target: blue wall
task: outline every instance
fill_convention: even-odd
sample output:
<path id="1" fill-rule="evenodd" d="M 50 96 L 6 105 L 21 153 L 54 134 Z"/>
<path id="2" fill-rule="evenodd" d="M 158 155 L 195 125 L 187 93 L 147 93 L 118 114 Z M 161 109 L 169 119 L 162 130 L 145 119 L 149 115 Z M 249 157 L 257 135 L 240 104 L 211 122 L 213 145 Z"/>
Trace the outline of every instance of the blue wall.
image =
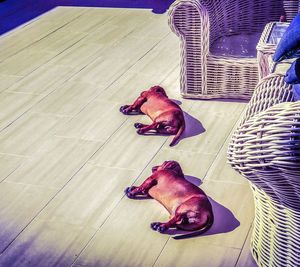
<path id="1" fill-rule="evenodd" d="M 100 7 L 123 8 L 135 8 L 148 9 L 152 10 L 152 12 L 160 14 L 165 12 L 174 0 L 106 0 L 5 0 L 2 2 L 0 2 L 0 35 L 7 32 L 24 23 L 36 17 L 41 15 L 46 12 L 58 6 L 69 6 Z"/>

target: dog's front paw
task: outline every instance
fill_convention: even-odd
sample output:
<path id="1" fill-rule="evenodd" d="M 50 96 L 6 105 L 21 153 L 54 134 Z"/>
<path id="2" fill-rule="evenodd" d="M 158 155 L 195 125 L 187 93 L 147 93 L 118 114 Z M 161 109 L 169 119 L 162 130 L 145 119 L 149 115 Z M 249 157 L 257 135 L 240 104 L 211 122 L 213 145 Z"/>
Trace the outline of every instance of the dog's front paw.
<path id="1" fill-rule="evenodd" d="M 134 198 L 134 194 L 132 194 L 132 190 L 136 188 L 135 186 L 130 186 L 132 187 L 127 187 L 124 191 L 125 195 L 129 198 L 133 199 Z"/>
<path id="2" fill-rule="evenodd" d="M 150 225 L 152 229 L 161 233 L 165 232 L 167 229 L 164 225 L 163 227 L 163 223 L 157 222 L 152 222 L 154 223 L 150 223 L 152 224 Z"/>
<path id="3" fill-rule="evenodd" d="M 137 132 L 137 134 L 142 135 L 144 134 L 144 131 L 142 129 L 138 129 Z"/>
<path id="4" fill-rule="evenodd" d="M 134 126 L 135 128 L 139 129 L 143 127 L 143 124 L 141 123 L 135 123 Z"/>
<path id="5" fill-rule="evenodd" d="M 128 111 L 129 105 L 124 105 L 122 106 L 121 106 L 119 110 L 121 110 L 119 111 L 126 115 L 127 114 L 129 113 L 129 109 Z"/>

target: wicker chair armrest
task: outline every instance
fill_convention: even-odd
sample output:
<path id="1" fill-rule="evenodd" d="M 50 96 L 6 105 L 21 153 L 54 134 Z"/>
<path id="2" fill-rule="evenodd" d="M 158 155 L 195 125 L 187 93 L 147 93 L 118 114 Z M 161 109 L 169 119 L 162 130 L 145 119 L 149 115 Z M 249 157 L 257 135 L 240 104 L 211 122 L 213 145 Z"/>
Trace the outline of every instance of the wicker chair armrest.
<path id="1" fill-rule="evenodd" d="M 263 79 L 257 86 L 254 93 L 238 126 L 231 138 L 227 153 L 228 162 L 231 166 L 268 195 L 275 201 L 290 207 L 300 209 L 300 101 L 293 102 L 293 94 L 291 90 L 291 86 L 286 84 L 282 75 L 271 74 Z"/>
<path id="2" fill-rule="evenodd" d="M 300 209 L 300 101 L 295 102 L 289 102 L 277 104 L 254 116 L 244 123 L 237 129 L 232 137 L 228 152 L 228 160 L 232 167 L 244 176 L 257 187 L 261 189 L 271 197 L 275 202 L 290 208 Z"/>
<path id="3" fill-rule="evenodd" d="M 270 178 L 266 173 L 271 174 L 274 170 L 283 172 L 285 177 L 289 177 L 295 180 L 300 187 L 300 101 L 295 102 L 288 102 L 277 104 L 255 115 L 239 126 L 232 137 L 228 152 L 229 163 L 236 169 L 249 179 L 254 178 L 254 183 L 258 173 L 265 173 L 264 178 L 266 183 L 269 183 L 268 179 L 272 180 L 272 175 Z"/>
<path id="4" fill-rule="evenodd" d="M 257 85 L 255 89 L 251 99 L 248 104 L 244 113 L 240 120 L 239 125 L 242 125 L 252 117 L 261 112 L 266 110 L 275 105 L 280 103 L 293 101 L 293 97 L 292 86 L 288 84 L 286 84 L 284 80 L 284 76 L 280 74 L 270 74 L 262 79 Z"/>

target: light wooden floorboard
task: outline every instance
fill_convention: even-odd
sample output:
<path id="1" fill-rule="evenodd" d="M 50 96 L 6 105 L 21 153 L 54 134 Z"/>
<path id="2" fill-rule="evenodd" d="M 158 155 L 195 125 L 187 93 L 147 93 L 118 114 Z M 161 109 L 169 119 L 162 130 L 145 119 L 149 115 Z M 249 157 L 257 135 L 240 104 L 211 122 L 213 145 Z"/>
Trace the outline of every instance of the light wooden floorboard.
<path id="1" fill-rule="evenodd" d="M 48 139 L 37 153 L 26 161 L 13 173 L 7 177 L 6 181 L 17 183 L 35 185 L 42 185 L 51 188 L 61 189 L 72 177 L 88 160 L 101 146 L 104 143 L 98 142 L 94 142 L 83 140 L 53 137 Z"/>
<path id="2" fill-rule="evenodd" d="M 6 75 L 2 74 L 0 76 L 0 92 L 4 91 L 5 90 L 11 86 L 23 77 L 23 76 Z"/>
<path id="3" fill-rule="evenodd" d="M 41 97 L 35 95 L 10 92 L 2 92 L 0 95 L 0 129 L 3 129 L 13 122 L 25 113 L 41 100 Z"/>
<path id="4" fill-rule="evenodd" d="M 68 7 L 60 6 L 52 9 L 38 18 L 37 17 L 37 21 L 40 21 L 55 22 L 62 26 L 63 26 L 67 23 L 69 23 L 77 19 L 85 13 L 90 10 L 90 8 L 84 7 L 79 7 L 73 8 L 75 7 Z"/>
<path id="5" fill-rule="evenodd" d="M 31 109 L 33 112 L 40 113 L 57 115 L 66 116 L 74 116 L 78 114 L 85 106 L 93 100 L 99 91 L 101 91 L 101 86 L 96 86 L 81 82 L 67 81 L 56 90 L 55 90 L 42 100 L 38 103 Z"/>
<path id="6" fill-rule="evenodd" d="M 216 246 L 208 244 L 204 244 L 195 240 L 194 240 L 187 244 L 182 244 L 178 242 L 173 242 L 173 246 L 166 247 L 158 260 L 154 266 L 157 267 L 170 267 L 177 266 L 175 267 L 188 266 L 194 267 L 203 266 L 225 266 L 223 267 L 231 266 L 235 266 L 236 256 L 237 258 L 240 250 L 232 248 L 221 246 Z"/>
<path id="7" fill-rule="evenodd" d="M 55 134 L 63 137 L 81 139 L 93 141 L 101 141 L 106 142 L 113 133 L 119 129 L 121 125 L 125 122 L 127 118 L 121 115 L 119 111 L 120 103 L 102 100 L 94 100 L 90 103 L 82 110 L 76 115 L 58 129 Z"/>
<path id="8" fill-rule="evenodd" d="M 31 113 L 32 114 L 26 113 L 14 123 L 0 132 L 0 153 L 9 154 L 19 155 L 24 156 L 32 156 L 36 152 L 53 133 L 56 127 L 62 123 L 65 119 L 54 115 Z"/>
<path id="9" fill-rule="evenodd" d="M 68 66 L 47 64 L 42 66 L 25 77 L 19 80 L 10 86 L 5 92 L 19 92 L 29 94 L 46 96 L 53 91 L 59 86 L 63 83 L 69 79 L 76 73 L 76 69 Z"/>
<path id="10" fill-rule="evenodd" d="M 58 22 L 52 21 L 54 22 L 44 21 L 36 21 L 29 24 L 23 27 L 21 26 L 16 30 L 0 38 L 1 40 L 0 61 L 4 61 L 9 59 L 13 56 L 25 49 L 29 47 L 35 42 L 45 37 L 55 31 L 63 25 Z"/>
<path id="11" fill-rule="evenodd" d="M 0 154 L 0 182 L 2 181 L 8 176 L 22 164 L 26 159 L 25 157 L 16 156 L 4 154 Z"/>
<path id="12" fill-rule="evenodd" d="M 180 47 L 178 38 L 172 33 L 167 23 L 167 14 L 157 15 L 148 10 L 76 7 L 58 7 L 0 37 L 0 262 L 0 266 L 131 266 L 225 266 L 255 266 L 250 254 L 249 241 L 254 214 L 252 196 L 248 183 L 226 163 L 227 146 L 234 127 L 245 107 L 246 103 L 219 101 L 200 101 L 181 98 L 179 80 Z M 207 233 L 196 238 L 176 241 L 169 234 L 182 234 L 173 230 L 166 234 L 160 234 L 149 229 L 152 221 L 164 221 L 168 219 L 168 212 L 155 200 L 131 200 L 124 196 L 124 189 L 133 184 L 140 184 L 150 175 L 152 166 L 174 159 L 180 162 L 187 179 L 203 189 L 210 197 L 215 215 L 215 223 Z M 137 122 L 150 122 L 146 116 L 125 116 L 119 112 L 119 106 L 133 102 L 142 91 L 156 84 L 164 86 L 170 98 L 175 100 L 184 109 L 187 126 L 182 139 L 176 147 L 168 147 L 172 137 L 162 136 L 139 136 L 133 124 Z"/>
<path id="13" fill-rule="evenodd" d="M 250 230 L 247 238 L 243 248 L 242 251 L 241 256 L 240 254 L 239 260 L 236 266 L 239 267 L 257 267 L 257 265 L 255 261 L 252 256 L 250 249 L 249 250 L 251 238 L 252 228 Z"/>
<path id="14" fill-rule="evenodd" d="M 0 72 L 1 74 L 21 76 L 25 76 L 27 75 L 36 69 L 49 61 L 54 55 L 54 53 L 50 52 L 41 51 L 37 51 L 31 48 L 27 48 L 0 63 Z"/>
<path id="15" fill-rule="evenodd" d="M 23 230 L 23 229 L 29 225 L 35 217 L 55 194 L 56 190 L 44 187 L 12 183 L 4 181 L 0 183 L 0 219 L 1 228 L 0 247 L 1 254 L 7 248 Z M 10 266 L 1 264 L 2 259 L 6 257 L 5 253 L 0 255 L 0 266 Z M 22 245 L 26 247 L 26 244 Z"/>

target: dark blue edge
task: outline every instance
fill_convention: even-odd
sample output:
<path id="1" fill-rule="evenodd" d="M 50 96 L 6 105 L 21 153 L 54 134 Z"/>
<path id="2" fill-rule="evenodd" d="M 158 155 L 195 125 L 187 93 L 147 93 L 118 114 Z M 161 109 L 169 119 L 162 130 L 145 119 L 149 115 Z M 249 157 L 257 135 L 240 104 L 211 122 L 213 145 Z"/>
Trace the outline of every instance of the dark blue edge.
<path id="1" fill-rule="evenodd" d="M 149 9 L 154 13 L 159 14 L 165 13 L 174 0 L 103 0 L 42 0 L 0 0 L 0 35 L 4 34 L 21 25 L 45 13 L 58 6 L 92 7 L 119 8 L 126 8 Z"/>

